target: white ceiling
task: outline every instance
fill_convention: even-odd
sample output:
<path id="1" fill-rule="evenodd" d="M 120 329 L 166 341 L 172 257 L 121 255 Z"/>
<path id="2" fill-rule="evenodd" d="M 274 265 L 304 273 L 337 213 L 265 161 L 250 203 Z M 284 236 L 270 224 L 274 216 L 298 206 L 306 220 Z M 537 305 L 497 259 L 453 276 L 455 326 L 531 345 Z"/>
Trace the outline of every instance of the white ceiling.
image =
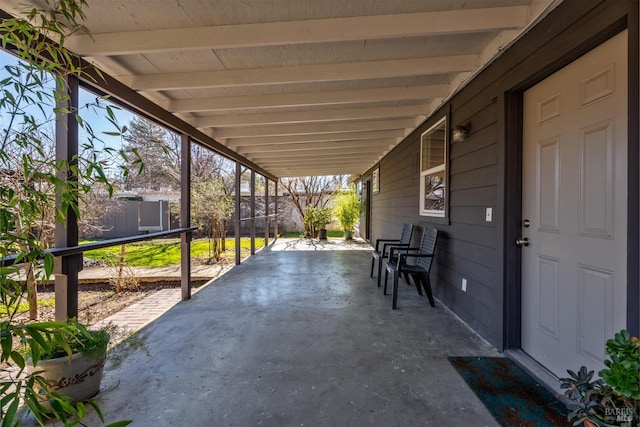
<path id="1" fill-rule="evenodd" d="M 449 96 L 561 0 L 88 0 L 85 23 L 93 36 L 72 36 L 66 45 L 146 97 L 278 177 L 290 176 L 363 173 L 428 117 Z M 14 13 L 25 0 L 0 0 L 0 8 Z"/>

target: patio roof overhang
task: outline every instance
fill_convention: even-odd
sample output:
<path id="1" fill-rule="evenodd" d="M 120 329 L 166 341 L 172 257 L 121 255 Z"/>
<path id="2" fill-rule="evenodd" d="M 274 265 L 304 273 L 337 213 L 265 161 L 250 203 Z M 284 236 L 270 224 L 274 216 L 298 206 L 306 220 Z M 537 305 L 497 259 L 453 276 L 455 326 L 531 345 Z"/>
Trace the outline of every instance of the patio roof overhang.
<path id="1" fill-rule="evenodd" d="M 362 173 L 374 165 L 427 118 L 447 99 L 562 0 L 475 0 L 464 2 L 455 0 L 419 1 L 395 0 L 321 1 L 279 0 L 249 3 L 232 0 L 156 0 L 152 2 L 124 0 L 88 0 L 85 23 L 92 35 L 73 35 L 65 45 L 109 75 L 99 88 L 153 118 L 272 178 L 290 176 Z M 24 9 L 25 0 L 4 0 L 2 8 L 14 16 Z M 40 0 L 29 0 L 30 4 L 45 7 Z"/>

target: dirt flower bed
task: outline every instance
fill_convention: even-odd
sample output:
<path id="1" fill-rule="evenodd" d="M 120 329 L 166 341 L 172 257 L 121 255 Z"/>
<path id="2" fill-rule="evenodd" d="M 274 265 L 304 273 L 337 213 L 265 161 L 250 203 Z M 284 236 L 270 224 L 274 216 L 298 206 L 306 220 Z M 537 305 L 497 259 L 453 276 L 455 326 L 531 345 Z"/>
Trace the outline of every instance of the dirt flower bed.
<path id="1" fill-rule="evenodd" d="M 141 284 L 137 290 L 131 290 L 115 293 L 113 285 L 106 283 L 80 284 L 78 295 L 78 321 L 87 324 L 94 324 L 135 303 L 161 289 L 181 286 L 179 281 L 164 281 Z M 38 321 L 48 321 L 55 320 L 53 301 L 55 296 L 53 285 L 38 286 Z M 28 313 L 21 313 L 15 319 L 19 322 L 29 322 Z"/>

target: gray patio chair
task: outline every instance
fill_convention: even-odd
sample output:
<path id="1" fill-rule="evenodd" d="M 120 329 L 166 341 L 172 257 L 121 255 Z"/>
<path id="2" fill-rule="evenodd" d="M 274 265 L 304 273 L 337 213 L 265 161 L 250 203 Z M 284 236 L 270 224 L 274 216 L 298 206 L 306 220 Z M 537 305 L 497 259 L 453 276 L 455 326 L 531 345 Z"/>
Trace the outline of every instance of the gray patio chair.
<path id="1" fill-rule="evenodd" d="M 370 277 L 373 277 L 374 265 L 376 260 L 378 260 L 377 286 L 380 287 L 380 282 L 383 260 L 388 259 L 389 253 L 391 247 L 409 247 L 411 240 L 414 227 L 413 224 L 404 223 L 400 239 L 395 240 L 393 239 L 376 239 L 375 249 L 372 253 L 372 257 Z M 382 242 L 382 249 L 380 249 L 380 245 Z"/>
<path id="2" fill-rule="evenodd" d="M 392 309 L 397 309 L 398 278 L 400 274 L 404 274 L 406 279 L 408 273 L 413 277 L 416 287 L 421 296 L 420 285 L 422 284 L 429 300 L 431 306 L 435 307 L 429 275 L 436 247 L 438 235 L 438 230 L 434 228 L 429 228 L 425 227 L 423 233 L 420 246 L 419 248 L 394 248 L 390 249 L 389 260 L 386 264 L 385 280 L 383 292 L 386 296 L 388 274 L 392 272 L 393 278 L 393 290 Z M 411 258 L 415 259 L 415 264 L 408 264 L 407 260 Z"/>

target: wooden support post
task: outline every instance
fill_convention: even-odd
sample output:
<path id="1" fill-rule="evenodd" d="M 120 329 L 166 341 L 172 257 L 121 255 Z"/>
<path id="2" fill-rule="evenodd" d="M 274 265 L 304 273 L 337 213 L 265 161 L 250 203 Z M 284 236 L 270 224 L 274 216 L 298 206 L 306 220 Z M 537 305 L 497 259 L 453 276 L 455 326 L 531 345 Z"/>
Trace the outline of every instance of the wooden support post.
<path id="1" fill-rule="evenodd" d="M 72 112 L 68 114 L 60 115 L 56 118 L 56 160 L 68 162 L 69 166 L 77 165 L 78 143 L 78 124 L 75 116 L 78 105 L 78 94 L 79 88 L 78 79 L 73 76 L 69 76 L 64 79 L 69 99 L 57 103 L 57 107 Z M 70 318 L 75 318 L 78 314 L 78 274 L 82 267 L 82 254 L 61 257 L 58 261 L 55 273 L 55 294 L 56 298 L 55 313 L 56 321 L 65 322 Z M 75 211 L 70 207 L 66 213 L 66 223 L 55 223 L 55 247 L 77 246 L 79 237 L 78 222 Z M 60 179 L 69 180 L 77 180 L 77 176 L 70 171 L 65 170 L 61 172 Z M 59 194 L 56 203 L 60 204 Z M 65 88 L 57 88 L 64 91 Z"/>
<path id="2" fill-rule="evenodd" d="M 269 179 L 266 177 L 264 177 L 265 189 L 265 207 L 264 211 L 265 217 L 265 240 L 264 245 L 267 246 L 269 242 L 270 229 L 269 206 Z"/>
<path id="3" fill-rule="evenodd" d="M 255 219 L 256 215 L 255 190 L 255 182 L 256 174 L 254 169 L 251 169 L 250 195 L 250 201 L 251 219 L 252 217 L 251 224 L 251 255 L 255 255 L 255 245 L 256 223 Z"/>
<path id="4" fill-rule="evenodd" d="M 275 191 L 274 198 L 275 196 L 274 205 L 275 222 L 274 229 L 274 240 L 277 240 L 279 233 L 279 222 L 278 207 L 279 209 L 278 202 L 278 182 L 276 179 L 275 184 Z"/>
<path id="5" fill-rule="evenodd" d="M 235 185 L 235 213 L 234 217 L 235 233 L 235 264 L 239 265 L 241 261 L 240 244 L 240 229 L 241 207 L 241 183 L 242 165 L 238 162 L 236 162 Z"/>
<path id="6" fill-rule="evenodd" d="M 181 188 L 180 213 L 181 227 L 189 227 L 190 223 L 191 187 L 190 183 L 191 177 L 191 142 L 190 137 L 186 134 L 182 134 L 181 139 Z M 189 300 L 191 297 L 191 254 L 190 250 L 191 246 L 192 231 L 181 233 L 181 290 L 182 300 Z"/>

